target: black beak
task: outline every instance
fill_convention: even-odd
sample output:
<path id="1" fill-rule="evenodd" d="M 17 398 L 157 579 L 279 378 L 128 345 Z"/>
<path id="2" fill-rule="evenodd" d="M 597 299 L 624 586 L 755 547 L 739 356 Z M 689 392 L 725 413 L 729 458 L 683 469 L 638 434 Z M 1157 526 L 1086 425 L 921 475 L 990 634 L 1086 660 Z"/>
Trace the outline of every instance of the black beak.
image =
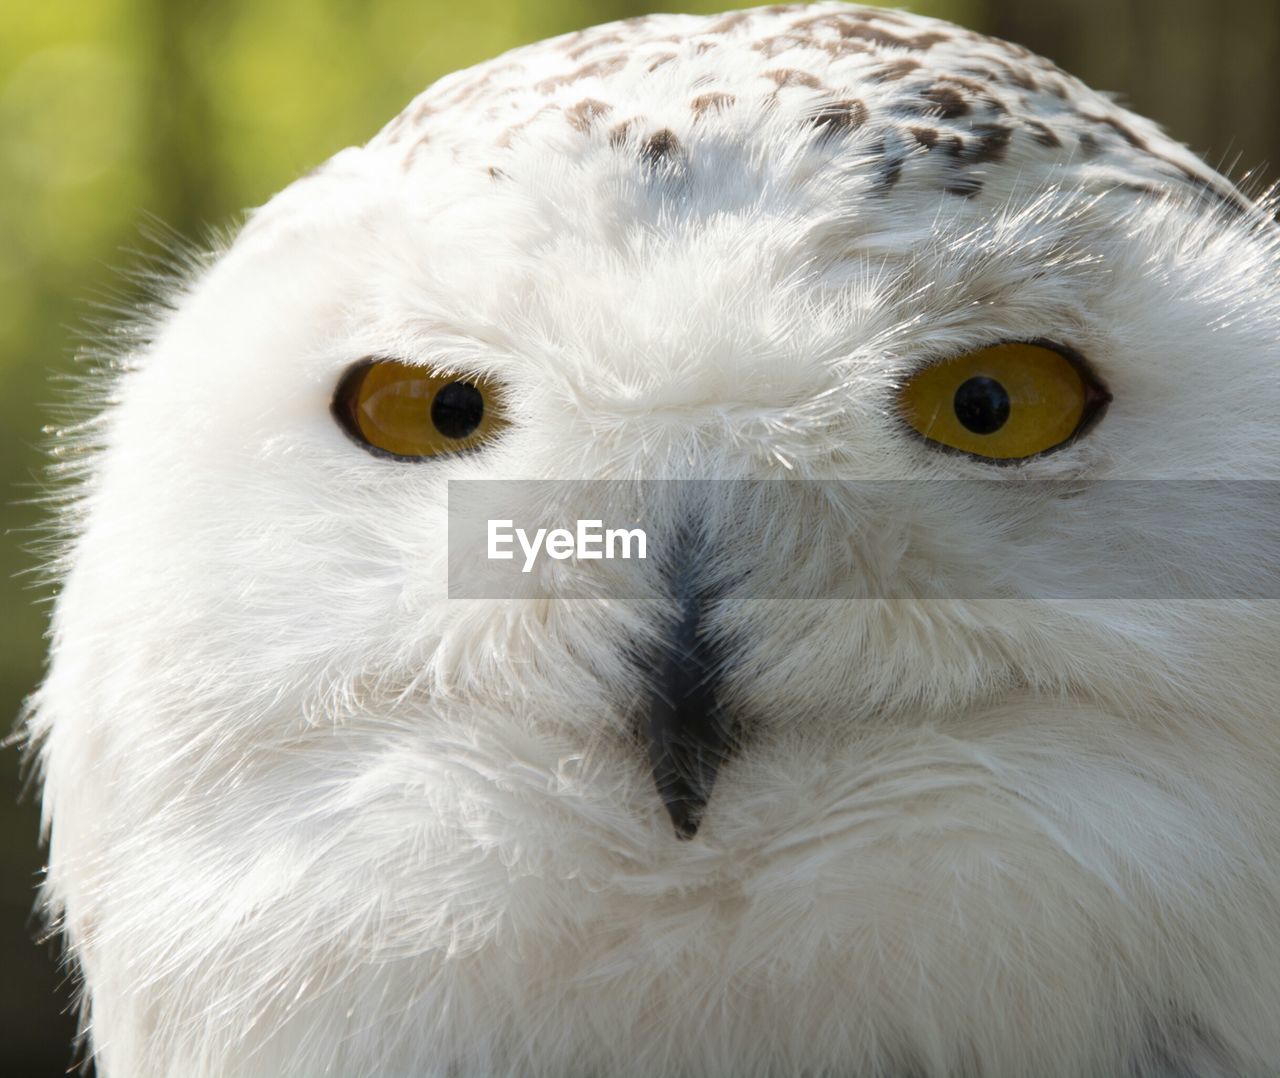
<path id="1" fill-rule="evenodd" d="M 707 634 L 703 616 L 706 596 L 697 587 L 697 558 L 691 558 L 673 571 L 673 582 L 676 601 L 676 619 L 652 663 L 651 692 L 644 724 L 655 783 L 679 838 L 691 839 L 697 831 L 719 767 L 731 749 L 733 730 L 717 696 L 723 663 L 722 648 Z"/>

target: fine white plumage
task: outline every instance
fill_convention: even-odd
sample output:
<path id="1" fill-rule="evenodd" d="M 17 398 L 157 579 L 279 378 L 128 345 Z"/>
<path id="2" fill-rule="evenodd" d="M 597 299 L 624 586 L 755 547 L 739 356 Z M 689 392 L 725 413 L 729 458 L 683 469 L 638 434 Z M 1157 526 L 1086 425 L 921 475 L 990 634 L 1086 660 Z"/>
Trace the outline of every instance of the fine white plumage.
<path id="1" fill-rule="evenodd" d="M 1094 515 L 1026 480 L 1280 478 L 1280 248 L 1266 211 L 1147 122 L 1022 49 L 921 17 L 820 2 L 713 17 L 645 16 L 525 48 L 436 83 L 365 147 L 345 150 L 258 210 L 228 248 L 174 292 L 172 307 L 111 377 L 71 503 L 49 674 L 31 705 L 51 845 L 46 900 L 85 984 L 86 1030 L 102 1076 L 309 1076 L 1258 1075 L 1280 1073 L 1280 613 L 1268 599 L 1127 593 L 1119 559 L 1127 508 Z M 786 601 L 743 593 L 697 609 L 717 707 L 731 718 L 733 747 L 687 805 L 657 791 L 643 723 L 663 696 L 645 649 L 672 631 L 650 607 L 613 601 L 463 600 L 446 597 L 446 481 L 487 478 L 803 480 L 999 480 L 1001 516 L 982 517 L 958 484 L 941 483 L 925 514 L 811 497 L 784 514 L 704 501 L 706 519 L 732 516 L 738 542 L 717 547 L 721 579 L 863 587 L 865 598 Z M 1092 394 L 1055 453 L 1010 452 L 1013 464 L 944 450 L 903 420 L 919 372 L 1001 342 L 1031 342 Z M 341 396 L 368 356 L 500 391 L 504 424 L 471 451 L 408 461 L 383 454 Z M 1170 540 L 1182 554 L 1220 550 L 1229 568 L 1268 559 L 1226 520 Z M 1189 496 L 1182 481 L 1130 487 L 1134 514 Z M 1047 595 L 1040 572 L 1087 575 L 1094 596 Z"/>

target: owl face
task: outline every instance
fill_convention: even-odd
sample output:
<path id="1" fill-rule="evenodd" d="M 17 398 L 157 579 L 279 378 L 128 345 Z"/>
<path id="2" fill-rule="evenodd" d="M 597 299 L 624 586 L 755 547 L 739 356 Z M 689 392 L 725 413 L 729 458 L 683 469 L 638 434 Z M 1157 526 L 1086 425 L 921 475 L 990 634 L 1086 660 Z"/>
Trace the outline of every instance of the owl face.
<path id="1" fill-rule="evenodd" d="M 1026 51 L 923 18 L 831 3 L 702 17 L 654 16 L 541 43 L 437 83 L 364 148 L 346 150 L 274 198 L 194 281 L 113 385 L 74 512 L 50 673 L 33 706 L 51 828 L 50 900 L 84 974 L 95 1048 L 107 1073 L 422 1074 L 1164 1073 L 1235 1074 L 1279 1061 L 1277 890 L 1275 603 L 1214 590 L 1204 565 L 1271 568 L 1269 546 L 1229 512 L 1205 512 L 1194 481 L 1271 480 L 1279 469 L 1274 233 L 1260 211 L 1179 145 Z M 545 562 L 532 597 L 450 598 L 450 481 L 553 484 L 561 511 L 590 517 L 602 484 L 642 486 L 663 554 L 634 572 L 635 592 L 576 597 L 568 585 L 607 567 Z M 1167 561 L 1173 584 L 1135 592 L 1131 573 Z"/>

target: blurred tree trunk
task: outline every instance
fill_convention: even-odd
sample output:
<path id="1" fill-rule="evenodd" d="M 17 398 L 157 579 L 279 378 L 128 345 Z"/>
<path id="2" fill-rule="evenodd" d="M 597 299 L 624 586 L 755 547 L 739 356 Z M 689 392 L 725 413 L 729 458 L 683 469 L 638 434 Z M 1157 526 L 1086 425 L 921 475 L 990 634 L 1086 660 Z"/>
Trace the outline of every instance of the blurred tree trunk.
<path id="1" fill-rule="evenodd" d="M 1260 182 L 1280 179 L 1280 5 L 1274 0 L 1221 0 L 1211 5 L 1201 0 L 1076 0 L 1072 3 L 1027 3 L 1023 0 L 986 0 L 983 31 L 1021 43 L 1048 57 L 1096 89 L 1113 92 L 1131 109 L 1155 119 L 1169 132 L 1237 179 L 1252 169 Z"/>

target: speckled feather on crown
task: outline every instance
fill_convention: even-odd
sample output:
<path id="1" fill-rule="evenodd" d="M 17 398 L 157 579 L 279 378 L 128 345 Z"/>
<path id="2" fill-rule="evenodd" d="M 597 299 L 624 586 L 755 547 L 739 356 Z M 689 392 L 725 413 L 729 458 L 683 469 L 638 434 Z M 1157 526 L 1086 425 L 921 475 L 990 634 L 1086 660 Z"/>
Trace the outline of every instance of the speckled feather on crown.
<path id="1" fill-rule="evenodd" d="M 568 152 L 603 143 L 651 164 L 696 152 L 700 141 L 712 138 L 752 139 L 763 113 L 781 110 L 820 145 L 840 140 L 842 151 L 859 155 L 877 189 L 887 192 L 900 184 L 932 186 L 964 199 L 983 193 L 989 163 L 1035 164 L 1086 163 L 1098 187 L 1129 187 L 1145 192 L 1204 193 L 1242 210 L 1248 202 L 1184 147 L 1164 135 L 1154 123 L 1129 112 L 1028 49 L 932 19 L 902 12 L 831 3 L 768 6 L 712 18 L 687 15 L 645 15 L 552 38 L 445 77 L 420 95 L 369 143 L 403 153 L 406 169 L 420 157 L 448 154 L 482 168 L 495 180 L 505 177 L 524 140 L 564 138 Z"/>

